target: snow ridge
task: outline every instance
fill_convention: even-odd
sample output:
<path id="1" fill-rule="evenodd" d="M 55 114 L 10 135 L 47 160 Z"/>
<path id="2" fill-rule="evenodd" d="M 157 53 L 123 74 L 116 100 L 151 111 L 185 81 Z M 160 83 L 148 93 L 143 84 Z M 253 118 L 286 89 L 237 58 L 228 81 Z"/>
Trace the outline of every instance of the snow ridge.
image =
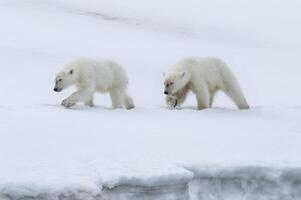
<path id="1" fill-rule="evenodd" d="M 191 191 L 192 199 L 202 200 L 209 199 L 236 199 L 251 200 L 255 199 L 258 200 L 265 199 L 263 200 L 276 199 L 301 199 L 301 175 L 300 177 L 301 169 L 295 167 L 281 169 L 257 166 L 246 166 L 244 167 L 226 167 L 218 169 L 198 169 L 194 168 L 196 178 L 188 184 Z"/>
<path id="2" fill-rule="evenodd" d="M 181 178 L 176 178 L 182 174 L 175 171 L 167 176 L 164 167 L 162 173 L 154 173 L 160 171 L 159 167 L 154 171 L 153 169 L 143 169 L 144 171 L 123 174 L 123 178 L 119 178 L 111 176 L 114 172 L 108 175 L 114 178 L 111 180 L 106 180 L 106 183 L 100 181 L 92 178 L 89 182 L 84 182 L 80 183 L 80 178 L 65 180 L 66 185 L 59 183 L 51 182 L 51 184 L 42 186 L 23 182 L 24 185 L 15 183 L 13 185 L 10 183 L 0 185 L 0 199 L 7 200 L 63 200 L 100 200 L 104 199 L 125 200 L 151 199 L 162 200 L 166 199 L 171 200 L 206 200 L 210 199 L 221 200 L 230 199 L 255 200 L 267 200 L 271 199 L 276 200 L 288 199 L 293 200 L 301 199 L 301 169 L 293 167 L 277 168 L 273 168 L 265 166 L 222 166 L 213 165 L 202 167 L 190 167 L 189 170 L 177 168 L 182 172 L 186 171 Z M 144 173 L 149 170 L 150 176 Z M 84 173 L 90 176 L 92 173 Z M 73 174 L 80 176 L 81 174 Z M 121 170 L 120 173 L 125 172 Z M 54 188 L 58 186 L 61 188 Z"/>

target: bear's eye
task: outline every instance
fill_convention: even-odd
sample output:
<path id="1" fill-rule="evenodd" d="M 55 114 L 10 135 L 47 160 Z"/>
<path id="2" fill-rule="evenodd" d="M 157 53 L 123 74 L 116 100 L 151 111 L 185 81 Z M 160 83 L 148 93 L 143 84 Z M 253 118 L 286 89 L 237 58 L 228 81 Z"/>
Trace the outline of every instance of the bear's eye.
<path id="1" fill-rule="evenodd" d="M 57 80 L 60 82 L 63 80 L 61 79 Z"/>
<path id="2" fill-rule="evenodd" d="M 173 85 L 175 83 L 171 82 L 170 83 L 169 85 Z"/>

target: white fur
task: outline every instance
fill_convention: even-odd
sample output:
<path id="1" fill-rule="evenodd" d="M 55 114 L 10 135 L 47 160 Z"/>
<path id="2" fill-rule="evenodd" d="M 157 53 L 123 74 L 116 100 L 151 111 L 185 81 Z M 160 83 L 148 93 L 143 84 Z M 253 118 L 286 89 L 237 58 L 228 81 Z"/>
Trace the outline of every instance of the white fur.
<path id="1" fill-rule="evenodd" d="M 238 108 L 243 109 L 249 109 L 249 106 L 246 101 L 243 94 L 238 82 L 233 74 L 229 68 L 224 62 L 219 59 L 215 58 L 187 58 L 182 60 L 172 67 L 172 68 L 165 76 L 164 85 L 165 83 L 165 93 L 167 94 L 166 101 L 169 106 L 174 107 L 179 106 L 185 101 L 188 91 L 192 91 L 196 95 L 198 107 L 198 109 L 203 109 L 211 107 L 213 103 L 216 92 L 220 90 L 224 92 L 224 93 L 231 98 Z"/>
<path id="2" fill-rule="evenodd" d="M 63 89 L 72 85 L 76 85 L 77 89 L 71 96 L 63 100 L 62 105 L 66 107 L 72 106 L 79 102 L 83 102 L 88 106 L 94 106 L 93 97 L 95 92 L 110 93 L 113 108 L 122 108 L 124 107 L 128 109 L 134 108 L 134 104 L 132 99 L 127 93 L 128 80 L 127 75 L 125 71 L 120 65 L 113 61 L 107 60 L 100 60 L 100 61 L 84 59 L 78 59 L 64 66 L 62 70 L 58 74 L 55 80 L 56 84 L 55 87 L 55 91 L 60 91 Z"/>

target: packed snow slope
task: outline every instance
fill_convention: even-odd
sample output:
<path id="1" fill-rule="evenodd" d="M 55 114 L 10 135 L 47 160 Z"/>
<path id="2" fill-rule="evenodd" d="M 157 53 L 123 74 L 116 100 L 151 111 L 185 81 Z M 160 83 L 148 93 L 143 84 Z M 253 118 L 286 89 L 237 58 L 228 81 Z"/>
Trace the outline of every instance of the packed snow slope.
<path id="1" fill-rule="evenodd" d="M 301 199 L 301 163 L 300 159 L 301 141 L 301 96 L 300 91 L 301 13 L 301 2 L 296 0 L 284 1 L 278 0 L 254 1 L 234 0 L 187 0 L 183 1 L 165 0 L 140 1 L 136 0 L 30 0 L 26 1 L 10 0 L 0 0 L 0 200 L 45 199 L 49 200 L 72 199 L 92 200 L 97 199 L 204 199 L 208 200 L 259 199 Z M 213 108 L 201 111 L 196 110 L 196 102 L 192 94 L 182 108 L 173 110 L 167 109 L 164 102 L 162 74 L 174 63 L 185 56 L 216 56 L 226 61 L 238 78 L 247 99 L 252 108 L 244 111 L 237 110 L 224 94 L 219 94 Z M 82 104 L 68 110 L 60 106 L 60 102 L 75 90 L 71 88 L 58 94 L 53 92 L 55 74 L 66 62 L 79 57 L 114 59 L 125 67 L 130 79 L 129 91 L 138 107 L 132 110 L 111 110 L 109 95 L 96 95 L 95 108 L 86 108 Z"/>

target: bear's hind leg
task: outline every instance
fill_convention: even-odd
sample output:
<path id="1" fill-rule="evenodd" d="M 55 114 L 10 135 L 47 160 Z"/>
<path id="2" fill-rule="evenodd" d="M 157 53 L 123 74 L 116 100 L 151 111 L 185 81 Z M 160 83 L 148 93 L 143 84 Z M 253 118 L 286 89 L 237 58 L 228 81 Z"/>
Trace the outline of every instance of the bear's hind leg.
<path id="1" fill-rule="evenodd" d="M 239 109 L 248 109 L 250 108 L 243 94 L 241 89 L 238 85 L 233 83 L 233 84 L 227 86 L 229 87 L 225 90 L 224 91 L 227 96 L 234 102 Z"/>
<path id="2" fill-rule="evenodd" d="M 131 109 L 135 108 L 135 105 L 133 99 L 127 94 L 126 93 L 124 100 L 124 102 L 126 109 Z"/>
<path id="3" fill-rule="evenodd" d="M 229 69 L 225 68 L 222 72 L 222 76 L 224 80 L 224 87 L 222 87 L 222 89 L 225 93 L 236 105 L 239 109 L 248 109 L 250 108 L 245 98 L 238 82 L 236 78 L 233 74 Z"/>
<path id="4" fill-rule="evenodd" d="M 123 108 L 125 98 L 125 94 L 124 93 L 121 89 L 117 88 L 110 91 L 111 100 L 112 104 L 112 108 L 115 109 L 119 108 Z"/>

